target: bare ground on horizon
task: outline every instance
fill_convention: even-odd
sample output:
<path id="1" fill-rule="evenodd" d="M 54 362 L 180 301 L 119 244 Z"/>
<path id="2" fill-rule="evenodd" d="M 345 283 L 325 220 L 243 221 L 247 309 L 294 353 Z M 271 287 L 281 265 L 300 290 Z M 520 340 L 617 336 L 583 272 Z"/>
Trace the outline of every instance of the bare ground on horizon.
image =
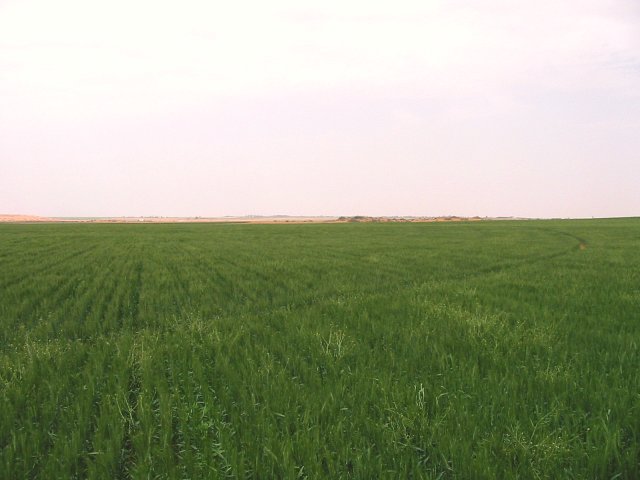
<path id="1" fill-rule="evenodd" d="M 439 222 L 472 221 L 506 219 L 510 219 L 514 217 L 484 217 L 438 216 L 434 217 L 420 216 L 287 216 L 283 215 L 269 216 L 236 216 L 214 217 L 178 217 L 144 216 L 100 217 L 47 217 L 31 215 L 9 214 L 0 214 L 0 223 L 234 223 L 257 224 L 343 223 L 402 222 Z"/>

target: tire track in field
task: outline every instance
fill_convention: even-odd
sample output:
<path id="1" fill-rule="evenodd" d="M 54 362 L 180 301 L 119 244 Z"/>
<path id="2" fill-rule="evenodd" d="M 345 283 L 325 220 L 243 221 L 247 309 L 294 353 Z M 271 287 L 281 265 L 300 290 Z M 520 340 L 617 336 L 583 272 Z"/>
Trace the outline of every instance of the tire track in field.
<path id="1" fill-rule="evenodd" d="M 283 289 L 288 288 L 286 283 L 280 279 L 274 284 L 274 278 L 260 267 L 246 268 L 254 263 L 258 257 L 246 252 L 240 259 L 231 260 L 227 252 L 213 258 L 204 247 L 179 244 L 175 245 L 189 261 L 186 265 L 175 259 L 168 260 L 162 249 L 153 249 L 152 253 L 161 257 L 156 263 L 168 272 L 172 288 L 168 288 L 175 304 L 176 314 L 179 315 L 187 308 L 202 310 L 198 303 L 194 304 L 186 284 L 194 281 L 193 272 L 197 272 L 197 278 L 207 290 L 213 290 L 221 296 L 216 302 L 223 309 L 220 313 L 224 317 L 234 316 L 237 312 L 229 311 L 229 307 L 249 307 L 249 314 L 271 314 L 283 308 L 297 309 L 333 301 L 345 296 L 356 295 L 370 295 L 381 291 L 381 284 L 358 289 L 354 292 L 337 291 L 328 295 L 311 295 L 303 300 L 268 306 L 255 304 L 258 297 L 245 295 L 249 292 L 251 282 Z M 575 246 L 546 254 L 529 256 L 504 262 L 500 262 L 471 272 L 467 271 L 460 274 L 440 276 L 434 280 L 451 281 L 460 281 L 519 268 L 525 265 L 532 265 L 564 256 L 574 251 Z M 418 278 L 408 284 L 401 283 L 402 266 L 395 268 L 384 267 L 384 276 L 393 278 L 385 283 L 383 288 L 391 293 L 413 288 L 426 279 Z M 131 321 L 136 322 L 139 312 L 140 292 L 142 288 L 142 260 L 134 268 L 135 285 L 129 288 L 129 306 L 136 304 L 129 314 L 137 317 Z M 232 305 L 224 300 L 233 290 L 243 292 L 246 298 L 244 302 Z M 341 264 L 345 263 L 345 257 L 334 251 L 331 258 Z M 230 273 L 234 272 L 233 278 L 223 274 L 223 264 L 231 267 Z M 366 254 L 346 255 L 361 263 Z M 147 248 L 142 257 L 150 262 L 153 258 Z M 126 309 L 121 299 L 119 310 L 120 317 Z M 379 266 L 370 265 L 366 267 L 379 271 Z M 124 298 L 128 295 L 123 291 L 117 298 Z M 546 233 L 556 233 L 552 230 L 541 229 Z M 184 277 L 184 271 L 189 271 L 189 278 Z M 277 252 L 273 255 L 274 261 L 279 256 Z M 571 238 L 583 240 L 568 233 Z M 223 291 L 226 285 L 228 292 Z M 321 258 L 318 254 L 314 258 Z"/>
<path id="2" fill-rule="evenodd" d="M 500 262 L 491 266 L 460 274 L 436 278 L 432 280 L 447 282 L 465 281 L 487 275 L 502 273 L 525 266 L 535 265 L 539 263 L 570 255 L 575 252 L 577 246 L 573 246 L 547 254 L 533 255 L 507 262 Z M 302 309 L 335 301 L 350 293 L 342 292 L 336 293 L 319 297 L 312 297 L 302 301 L 290 303 L 286 305 L 278 305 L 271 308 L 251 308 L 250 313 L 256 315 L 271 315 L 285 307 L 292 310 Z M 388 294 L 397 294 L 403 291 L 413 289 L 426 279 L 418 279 L 409 284 L 385 285 L 384 288 Z M 365 289 L 361 289 L 354 293 L 358 295 L 373 295 L 381 291 L 381 287 L 377 285 Z M 585 241 L 584 239 L 568 234 L 568 236 L 580 241 Z M 222 316 L 228 319 L 234 315 L 230 313 Z"/>
<path id="3" fill-rule="evenodd" d="M 232 272 L 238 272 L 235 276 L 239 280 L 232 284 L 234 289 L 243 292 L 249 292 L 249 287 L 244 286 L 251 283 L 253 278 L 260 285 L 268 285 L 277 287 L 286 288 L 287 284 L 282 281 L 274 282 L 274 278 L 259 267 L 248 268 L 261 256 L 250 253 L 243 253 L 240 261 L 236 259 L 241 257 L 234 251 L 236 261 L 231 260 L 227 255 L 218 257 L 214 260 L 208 255 L 198 256 L 196 261 L 191 262 L 199 272 L 199 276 L 205 280 L 208 285 L 212 284 L 211 272 L 216 272 L 221 278 L 220 267 L 217 263 L 223 263 L 232 267 Z M 305 299 L 292 302 L 273 304 L 267 307 L 256 304 L 257 298 L 255 294 L 246 296 L 247 300 L 243 302 L 244 308 L 249 307 L 247 313 L 259 315 L 269 315 L 286 307 L 292 309 L 304 308 L 313 305 L 334 301 L 344 296 L 357 295 L 370 295 L 379 292 L 382 284 L 377 284 L 364 289 L 360 286 L 356 292 L 335 291 L 334 293 L 321 295 L 314 294 Z M 421 281 L 404 284 L 397 282 L 402 279 L 402 267 L 394 268 L 385 267 L 384 270 L 387 275 L 395 277 L 392 282 L 383 282 L 386 290 L 395 292 L 408 288 L 412 288 Z M 351 259 L 358 264 L 362 264 L 368 253 L 353 253 L 344 255 L 335 251 L 331 259 L 341 265 L 347 265 Z M 191 258 L 195 260 L 199 250 L 182 245 L 178 247 Z M 233 317 L 238 312 L 230 311 L 227 304 L 226 312 L 221 315 L 225 318 Z M 380 267 L 367 265 L 367 267 L 380 271 Z M 178 277 L 179 269 L 174 269 L 174 274 Z M 365 268 L 358 274 L 366 274 Z M 272 258 L 277 259 L 279 255 L 275 254 Z M 451 280 L 451 276 L 443 280 Z M 250 292 L 256 292 L 255 287 Z M 190 273 L 195 270 L 189 269 Z M 185 295 L 184 289 L 181 294 Z"/>
<path id="4" fill-rule="evenodd" d="M 578 247 L 581 245 L 588 245 L 588 241 L 584 238 L 566 231 L 554 229 L 550 227 L 530 226 L 529 229 L 533 230 L 537 230 L 558 235 L 559 236 L 563 236 L 571 238 L 578 241 Z"/>
<path id="5" fill-rule="evenodd" d="M 455 276 L 446 278 L 446 280 L 461 280 L 469 278 L 475 278 L 487 274 L 500 273 L 518 268 L 525 265 L 528 266 L 565 256 L 575 251 L 573 247 L 568 249 L 564 249 L 560 251 L 549 254 L 541 255 L 536 255 L 519 259 L 514 261 L 501 263 L 489 267 L 478 269 L 473 273 L 459 277 Z"/>
<path id="6" fill-rule="evenodd" d="M 548 228 L 531 226 L 526 228 L 530 230 L 538 230 L 547 233 L 551 233 L 569 237 L 579 241 L 579 244 L 571 247 L 566 247 L 561 250 L 546 254 L 532 255 L 506 262 L 499 263 L 492 266 L 476 270 L 473 274 L 460 277 L 450 277 L 446 280 L 462 280 L 468 278 L 474 278 L 486 274 L 500 273 L 518 268 L 524 265 L 534 265 L 546 261 L 562 257 L 575 253 L 575 250 L 581 248 L 580 245 L 587 245 L 587 241 L 583 238 L 562 231 L 558 231 Z"/>

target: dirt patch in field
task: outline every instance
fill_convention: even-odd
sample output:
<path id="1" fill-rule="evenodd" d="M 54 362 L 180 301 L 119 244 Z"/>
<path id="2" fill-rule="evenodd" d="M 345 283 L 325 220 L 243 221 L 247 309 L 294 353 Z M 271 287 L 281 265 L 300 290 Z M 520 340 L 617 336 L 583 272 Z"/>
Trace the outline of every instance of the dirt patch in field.
<path id="1" fill-rule="evenodd" d="M 54 219 L 52 219 L 45 217 L 26 215 L 1 214 L 0 215 L 0 222 L 15 222 L 19 223 L 30 222 L 46 222 L 57 221 Z"/>

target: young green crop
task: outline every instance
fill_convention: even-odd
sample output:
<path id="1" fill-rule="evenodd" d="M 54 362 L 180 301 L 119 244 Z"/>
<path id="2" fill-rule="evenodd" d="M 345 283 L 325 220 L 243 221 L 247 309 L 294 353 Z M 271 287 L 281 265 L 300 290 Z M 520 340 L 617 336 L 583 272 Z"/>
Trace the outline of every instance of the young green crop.
<path id="1" fill-rule="evenodd" d="M 0 225 L 0 478 L 635 478 L 640 476 L 640 249 L 640 219 L 612 220 L 445 223 L 440 224 L 188 225 Z"/>

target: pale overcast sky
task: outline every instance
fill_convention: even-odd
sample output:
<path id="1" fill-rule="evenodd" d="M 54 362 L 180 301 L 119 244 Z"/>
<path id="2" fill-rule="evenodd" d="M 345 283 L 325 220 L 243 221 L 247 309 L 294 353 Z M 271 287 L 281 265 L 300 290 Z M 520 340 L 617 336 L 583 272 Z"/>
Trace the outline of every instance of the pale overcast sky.
<path id="1" fill-rule="evenodd" d="M 114 216 L 121 215 L 206 216 L 257 214 L 327 215 L 457 215 L 555 217 L 640 216 L 640 2 L 636 0 L 300 1 L 0 0 L 0 212 L 61 216 Z"/>

